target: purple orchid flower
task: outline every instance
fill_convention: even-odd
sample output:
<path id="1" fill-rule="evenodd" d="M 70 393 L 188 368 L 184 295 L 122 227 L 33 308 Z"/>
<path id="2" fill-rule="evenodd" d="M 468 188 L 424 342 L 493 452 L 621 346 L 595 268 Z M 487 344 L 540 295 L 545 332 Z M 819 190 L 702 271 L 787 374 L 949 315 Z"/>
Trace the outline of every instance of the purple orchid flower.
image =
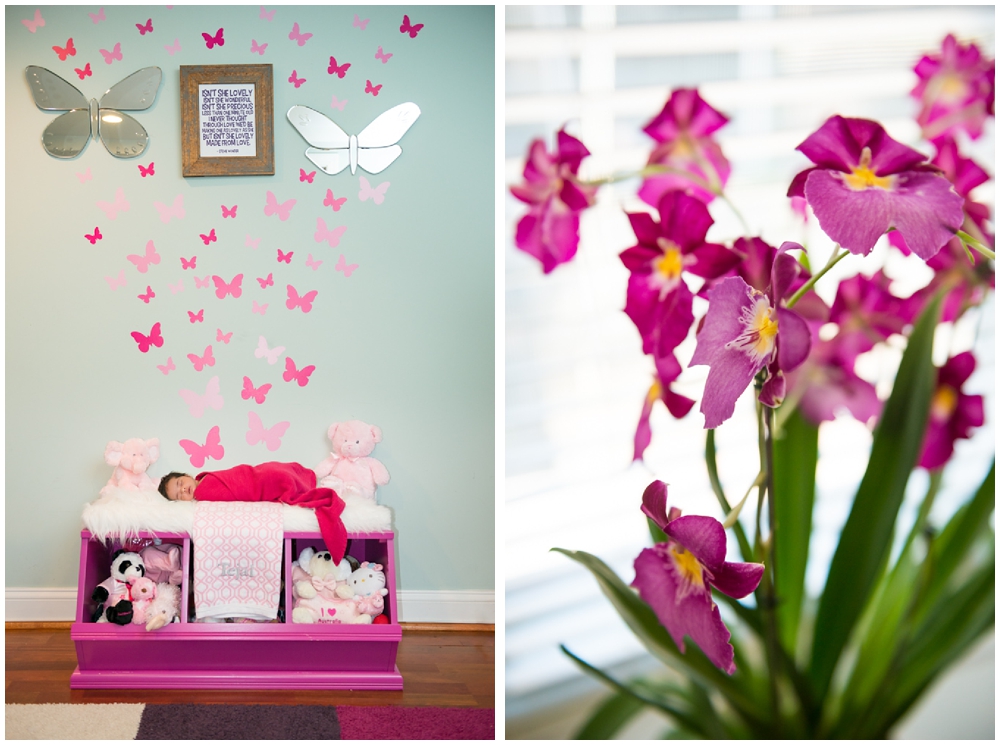
<path id="1" fill-rule="evenodd" d="M 901 233 L 914 253 L 926 261 L 952 238 L 963 222 L 962 199 L 934 166 L 927 163 L 924 155 L 890 138 L 882 127 L 874 121 L 833 116 L 797 147 L 817 166 L 801 172 L 793 179 L 788 191 L 788 197 L 804 196 L 812 208 L 820 226 L 829 237 L 854 254 L 868 254 L 880 236 L 893 227 Z"/>
<path id="2" fill-rule="evenodd" d="M 668 631 L 681 653 L 685 652 L 684 636 L 690 637 L 714 665 L 730 675 L 736 670 L 730 632 L 721 619 L 719 610 L 712 598 L 711 587 L 737 600 L 753 592 L 759 584 L 765 568 L 763 564 L 725 561 L 726 547 L 725 529 L 719 521 L 707 516 L 680 516 L 680 511 L 674 508 L 667 512 L 667 484 L 656 480 L 644 490 L 642 511 L 667 535 L 668 541 L 643 550 L 634 562 L 636 577 L 632 584 Z"/>
<path id="3" fill-rule="evenodd" d="M 840 336 L 828 341 L 813 341 L 810 353 L 805 363 L 787 375 L 790 400 L 798 399 L 798 409 L 806 420 L 817 426 L 824 421 L 832 421 L 840 411 L 845 410 L 861 423 L 871 426 L 880 414 L 883 406 L 873 385 L 857 376 L 853 370 L 856 358 L 853 351 L 843 345 Z"/>
<path id="4" fill-rule="evenodd" d="M 530 145 L 524 173 L 525 184 L 510 187 L 511 195 L 530 205 L 529 212 L 518 222 L 515 238 L 515 246 L 541 261 L 545 273 L 551 272 L 556 266 L 568 262 L 575 256 L 579 242 L 579 214 L 594 203 L 597 187 L 580 183 L 577 174 L 582 160 L 591 154 L 581 141 L 560 130 L 557 134 L 557 152 L 549 154 L 542 140 L 534 140 Z"/>
<path id="5" fill-rule="evenodd" d="M 961 392 L 961 388 L 974 371 L 975 359 L 971 352 L 964 352 L 949 359 L 938 371 L 936 388 L 932 400 L 929 419 L 919 466 L 931 471 L 943 467 L 953 454 L 955 441 L 960 438 L 969 439 L 971 428 L 981 426 L 984 422 L 984 401 L 982 395 L 969 395 Z"/>
<path id="6" fill-rule="evenodd" d="M 661 357 L 654 357 L 657 372 L 654 380 L 646 396 L 634 438 L 634 460 L 641 460 L 646 449 L 650 444 L 652 436 L 650 418 L 653 406 L 657 400 L 662 400 L 670 414 L 676 419 L 680 419 L 687 415 L 694 404 L 693 400 L 672 391 L 672 385 L 683 370 L 673 353 Z"/>
<path id="7" fill-rule="evenodd" d="M 724 186 L 732 170 L 720 147 L 710 136 L 728 122 L 728 118 L 714 109 L 702 99 L 696 89 L 676 89 L 657 116 L 642 129 L 658 143 L 650 155 L 647 164 L 665 166 L 674 172 L 654 175 L 646 178 L 637 195 L 646 203 L 656 207 L 665 192 L 678 189 L 686 190 L 705 203 L 711 202 Z"/>
<path id="8" fill-rule="evenodd" d="M 710 366 L 700 410 L 705 416 L 705 429 L 715 428 L 732 416 L 736 401 L 757 374 L 766 367 L 768 372 L 758 400 L 766 406 L 777 407 L 785 395 L 785 380 L 783 372 L 797 368 L 807 357 L 810 347 L 810 333 L 807 323 L 799 314 L 780 305 L 781 301 L 791 294 L 793 284 L 802 267 L 788 251 L 803 248 L 797 243 L 785 242 L 779 249 L 773 261 L 770 287 L 766 294 L 754 289 L 739 277 L 729 277 L 716 284 L 708 293 L 709 307 L 697 337 L 697 344 L 690 365 L 706 364 Z"/>
<path id="9" fill-rule="evenodd" d="M 964 47 L 950 34 L 943 40 L 940 54 L 924 55 L 913 69 L 920 79 L 910 94 L 922 104 L 917 120 L 926 139 L 936 142 L 939 138 L 953 136 L 963 129 L 973 140 L 981 136 L 986 118 L 994 113 L 994 91 L 995 61 L 983 57 L 975 43 Z"/>
<path id="10" fill-rule="evenodd" d="M 889 290 L 891 280 L 881 269 L 870 278 L 860 274 L 842 280 L 838 286 L 836 295 L 830 311 L 830 321 L 838 324 L 838 345 L 842 359 L 853 361 L 858 355 L 870 350 L 877 344 L 885 341 L 893 334 L 901 334 L 906 325 L 913 322 L 915 316 L 912 305 L 908 300 L 893 295 Z"/>
<path id="11" fill-rule="evenodd" d="M 706 243 L 705 236 L 713 221 L 704 202 L 677 190 L 665 193 L 658 204 L 660 219 L 658 224 L 649 213 L 633 213 L 628 215 L 638 243 L 620 254 L 621 261 L 630 271 L 625 311 L 635 324 L 643 340 L 643 352 L 665 358 L 685 339 L 694 320 L 692 307 L 693 295 L 682 277 L 683 271 L 705 278 L 715 277 L 735 267 L 741 256 L 721 245 Z"/>

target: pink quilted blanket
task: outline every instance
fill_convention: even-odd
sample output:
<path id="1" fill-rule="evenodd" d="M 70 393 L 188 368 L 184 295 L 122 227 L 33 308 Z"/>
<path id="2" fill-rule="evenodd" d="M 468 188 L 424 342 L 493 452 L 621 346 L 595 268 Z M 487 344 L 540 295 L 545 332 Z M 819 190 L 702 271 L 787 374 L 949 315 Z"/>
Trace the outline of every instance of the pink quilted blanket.
<path id="1" fill-rule="evenodd" d="M 281 588 L 283 527 L 282 507 L 279 503 L 211 502 L 196 502 L 192 538 L 194 550 L 194 586 L 196 617 L 200 619 L 241 616 L 259 620 L 272 620 L 276 617 Z"/>

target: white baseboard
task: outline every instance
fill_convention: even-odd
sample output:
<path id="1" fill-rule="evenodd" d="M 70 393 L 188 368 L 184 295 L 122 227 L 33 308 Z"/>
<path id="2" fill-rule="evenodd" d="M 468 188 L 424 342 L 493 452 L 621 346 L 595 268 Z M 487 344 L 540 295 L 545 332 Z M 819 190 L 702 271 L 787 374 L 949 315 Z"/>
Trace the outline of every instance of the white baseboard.
<path id="1" fill-rule="evenodd" d="M 397 602 L 401 622 L 420 623 L 495 623 L 494 591 L 398 591 Z M 73 621 L 76 609 L 76 588 L 5 588 L 5 621 L 14 622 Z"/>

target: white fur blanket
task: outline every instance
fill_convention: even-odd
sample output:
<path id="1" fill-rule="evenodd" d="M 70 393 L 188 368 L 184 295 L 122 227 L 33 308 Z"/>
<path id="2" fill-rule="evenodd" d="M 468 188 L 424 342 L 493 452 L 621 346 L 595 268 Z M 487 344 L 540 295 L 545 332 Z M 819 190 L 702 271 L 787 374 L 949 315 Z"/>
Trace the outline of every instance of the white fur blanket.
<path id="1" fill-rule="evenodd" d="M 154 490 L 132 491 L 106 486 L 97 500 L 84 506 L 82 517 L 83 526 L 101 541 L 112 538 L 125 539 L 142 531 L 157 533 L 191 533 L 194 522 L 195 502 L 174 502 L 167 500 Z M 347 496 L 344 500 L 346 507 L 341 517 L 348 533 L 380 532 L 392 531 L 390 509 L 364 498 Z M 320 532 L 313 509 L 282 504 L 284 532 Z"/>

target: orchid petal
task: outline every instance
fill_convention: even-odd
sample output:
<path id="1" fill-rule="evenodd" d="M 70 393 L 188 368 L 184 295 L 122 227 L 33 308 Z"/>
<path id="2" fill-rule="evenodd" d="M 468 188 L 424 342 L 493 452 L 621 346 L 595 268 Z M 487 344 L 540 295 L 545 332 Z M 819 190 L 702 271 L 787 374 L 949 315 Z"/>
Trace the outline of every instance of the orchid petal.
<path id="1" fill-rule="evenodd" d="M 641 510 L 648 517 L 662 530 L 666 527 L 669 521 L 666 507 L 668 486 L 663 481 L 655 480 L 647 486 L 643 493 Z"/>
<path id="2" fill-rule="evenodd" d="M 673 520 L 663 529 L 665 534 L 676 541 L 693 554 L 698 561 L 712 572 L 724 562 L 726 553 L 726 541 L 725 530 L 719 521 L 708 516 L 686 515 Z"/>
<path id="3" fill-rule="evenodd" d="M 745 597 L 754 591 L 760 583 L 765 568 L 764 564 L 756 563 L 732 562 L 724 562 L 713 570 L 712 586 L 727 595 L 737 599 Z"/>

